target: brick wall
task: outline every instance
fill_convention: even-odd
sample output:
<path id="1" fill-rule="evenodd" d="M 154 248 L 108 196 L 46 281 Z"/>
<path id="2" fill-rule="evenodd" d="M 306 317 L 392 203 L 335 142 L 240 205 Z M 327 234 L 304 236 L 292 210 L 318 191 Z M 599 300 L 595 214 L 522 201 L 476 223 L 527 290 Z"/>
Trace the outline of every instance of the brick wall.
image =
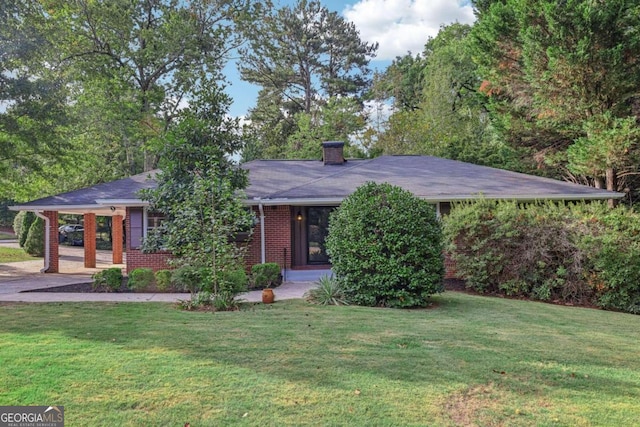
<path id="1" fill-rule="evenodd" d="M 451 257 L 449 253 L 445 252 L 444 254 L 445 260 L 444 258 L 445 268 L 445 279 L 459 279 L 456 269 L 456 263 Z"/>
<path id="2" fill-rule="evenodd" d="M 278 264 L 283 268 L 291 269 L 291 252 L 292 248 L 291 223 L 291 211 L 289 206 L 263 206 L 264 214 L 266 250 L 266 262 L 274 262 Z M 258 221 L 249 244 L 246 256 L 246 263 L 248 268 L 255 264 L 261 263 L 261 235 L 260 222 Z M 258 208 L 255 206 L 254 211 L 258 219 L 260 215 Z M 284 258 L 284 251 L 286 248 L 286 262 Z"/>
<path id="3" fill-rule="evenodd" d="M 150 268 L 154 271 L 169 269 L 168 261 L 171 257 L 170 253 L 164 252 L 152 253 L 146 254 L 136 249 L 131 249 L 127 246 L 127 255 L 126 259 L 127 263 L 126 268 L 126 272 L 129 273 L 134 269 L 143 267 Z"/>
<path id="4" fill-rule="evenodd" d="M 127 274 L 133 270 L 140 267 L 150 268 L 155 271 L 169 268 L 168 261 L 171 257 L 171 254 L 167 252 L 160 252 L 147 254 L 143 253 L 140 249 L 131 247 L 131 234 L 129 231 L 131 228 L 130 220 L 131 216 L 129 210 L 131 208 L 127 208 L 126 221 L 125 227 L 127 231 L 126 236 L 126 270 Z"/>

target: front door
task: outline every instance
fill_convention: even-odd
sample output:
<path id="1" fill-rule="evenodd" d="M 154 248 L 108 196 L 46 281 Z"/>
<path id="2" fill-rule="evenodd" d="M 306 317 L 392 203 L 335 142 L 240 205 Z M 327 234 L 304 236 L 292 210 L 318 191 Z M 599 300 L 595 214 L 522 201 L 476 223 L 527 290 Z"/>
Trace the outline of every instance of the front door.
<path id="1" fill-rule="evenodd" d="M 332 207 L 310 207 L 306 209 L 308 213 L 307 230 L 307 264 L 312 265 L 325 264 L 329 264 L 329 258 L 326 251 L 325 240 L 328 234 L 329 224 L 329 215 L 334 208 Z"/>
<path id="2" fill-rule="evenodd" d="M 328 234 L 329 222 L 329 216 L 331 212 L 336 207 L 318 206 L 292 208 L 292 218 L 294 222 L 293 233 L 293 245 L 294 249 L 293 258 L 293 265 L 299 267 L 329 265 L 329 258 L 326 251 L 325 240 Z"/>

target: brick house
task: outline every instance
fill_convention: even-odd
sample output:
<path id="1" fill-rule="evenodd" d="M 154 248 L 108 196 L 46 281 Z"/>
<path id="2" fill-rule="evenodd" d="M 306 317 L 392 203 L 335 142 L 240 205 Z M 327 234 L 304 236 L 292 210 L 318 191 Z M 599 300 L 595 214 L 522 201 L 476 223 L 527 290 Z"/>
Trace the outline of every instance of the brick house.
<path id="1" fill-rule="evenodd" d="M 367 181 L 384 182 L 399 186 L 432 203 L 439 215 L 448 213 L 451 202 L 478 198 L 530 201 L 541 200 L 600 200 L 623 197 L 623 194 L 566 182 L 429 156 L 383 156 L 371 159 L 343 159 L 343 142 L 324 142 L 322 160 L 255 160 L 242 165 L 249 173 L 246 204 L 254 210 L 258 221 L 248 248 L 247 265 L 268 262 L 278 263 L 284 270 L 322 269 L 331 267 L 323 244 L 328 228 L 328 216 L 345 198 Z M 84 261 L 87 268 L 96 267 L 96 215 L 113 216 L 113 242 L 126 236 L 126 272 L 139 267 L 165 268 L 169 253 L 144 254 L 140 250 L 140 244 L 146 233 L 158 223 L 159 219 L 138 196 L 138 190 L 155 186 L 153 171 L 38 200 L 16 206 L 11 209 L 32 211 L 45 219 L 46 235 L 45 272 L 58 272 L 58 213 L 82 214 L 84 218 Z M 113 264 L 121 264 L 124 260 L 121 248 L 113 248 Z"/>

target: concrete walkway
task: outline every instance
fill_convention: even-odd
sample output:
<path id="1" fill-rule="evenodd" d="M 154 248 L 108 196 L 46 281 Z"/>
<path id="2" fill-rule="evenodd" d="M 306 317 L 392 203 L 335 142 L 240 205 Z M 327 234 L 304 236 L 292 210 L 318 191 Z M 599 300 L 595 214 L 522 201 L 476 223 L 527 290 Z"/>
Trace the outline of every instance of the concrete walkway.
<path id="1" fill-rule="evenodd" d="M 177 294 L 161 293 L 77 293 L 55 292 L 25 292 L 30 290 L 49 288 L 81 283 L 90 283 L 92 274 L 103 269 L 111 267 L 124 267 L 124 265 L 114 265 L 110 263 L 111 251 L 97 251 L 97 269 L 85 269 L 83 263 L 83 248 L 60 246 L 60 273 L 41 273 L 44 263 L 40 260 L 0 264 L 0 302 L 80 302 L 84 301 L 93 302 L 167 302 L 172 303 L 190 298 L 190 294 L 186 293 Z M 295 299 L 302 298 L 305 292 L 315 285 L 310 281 L 289 281 L 274 290 L 276 300 Z M 262 291 L 252 291 L 240 295 L 239 299 L 249 302 L 260 302 Z M 0 242 L 0 246 L 17 247 L 15 243 Z"/>

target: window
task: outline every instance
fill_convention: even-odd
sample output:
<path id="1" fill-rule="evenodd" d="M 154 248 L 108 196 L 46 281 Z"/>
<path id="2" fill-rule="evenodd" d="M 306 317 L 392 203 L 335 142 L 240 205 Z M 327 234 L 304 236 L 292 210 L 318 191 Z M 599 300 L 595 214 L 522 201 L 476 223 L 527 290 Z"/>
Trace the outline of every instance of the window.
<path id="1" fill-rule="evenodd" d="M 130 230 L 130 244 L 131 248 L 138 248 L 141 246 L 142 240 L 152 230 L 160 226 L 165 217 L 161 214 L 156 212 L 152 212 L 142 208 L 131 208 L 129 212 Z"/>
<path id="2" fill-rule="evenodd" d="M 146 236 L 151 231 L 161 226 L 161 225 L 164 220 L 164 214 L 159 213 L 157 212 L 153 212 L 145 210 L 145 218 L 146 216 L 145 222 L 146 226 L 144 235 Z"/>

